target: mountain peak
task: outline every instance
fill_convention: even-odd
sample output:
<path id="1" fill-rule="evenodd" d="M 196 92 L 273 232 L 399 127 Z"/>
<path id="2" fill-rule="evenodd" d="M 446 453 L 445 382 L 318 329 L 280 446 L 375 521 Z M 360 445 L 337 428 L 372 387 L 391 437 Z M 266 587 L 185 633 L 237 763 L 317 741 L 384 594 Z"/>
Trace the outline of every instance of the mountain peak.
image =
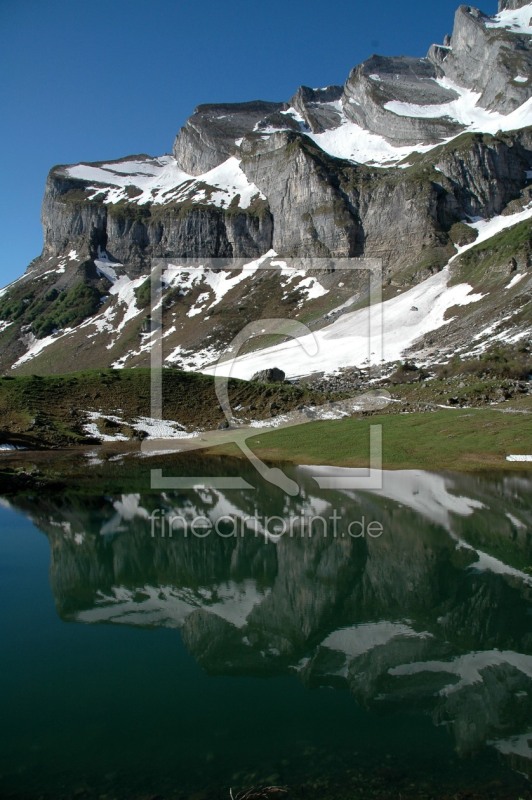
<path id="1" fill-rule="evenodd" d="M 477 266 L 462 277 L 474 276 L 483 292 L 473 293 L 466 326 L 459 315 L 445 333 L 445 347 L 471 348 L 471 328 L 491 336 L 493 319 L 508 321 L 498 335 L 514 342 L 530 334 L 514 309 L 528 297 L 532 263 L 529 228 L 532 212 L 532 5 L 518 0 L 500 0 L 498 16 L 488 16 L 470 5 L 459 6 L 451 38 L 431 47 L 426 58 L 375 55 L 353 69 L 343 86 L 300 87 L 289 101 L 200 104 L 175 139 L 173 154 L 157 157 L 133 156 L 113 161 L 57 167 L 49 174 L 43 206 L 44 250 L 20 280 L 0 292 L 0 368 L 32 372 L 110 366 L 143 366 L 150 360 L 150 274 L 155 258 L 194 264 L 191 272 L 169 267 L 165 280 L 165 365 L 199 370 L 216 360 L 241 327 L 260 316 L 314 319 L 318 331 L 362 296 L 358 275 L 342 281 L 326 267 L 324 276 L 296 279 L 281 270 L 279 258 L 378 258 L 382 262 L 384 286 L 390 300 L 399 303 L 401 339 L 394 330 L 386 359 L 397 360 L 419 334 L 452 322 L 442 317 L 435 324 L 427 298 L 442 290 L 451 270 L 460 269 L 462 251 L 482 235 L 482 244 L 512 225 L 522 225 L 516 235 L 492 245 L 497 254 L 486 260 L 484 248 L 467 256 Z M 365 353 L 324 350 L 326 361 L 320 367 L 358 366 L 368 358 Z M 239 275 L 206 266 L 205 259 L 245 259 L 250 268 Z M 439 337 L 432 335 L 418 345 L 441 357 Z M 274 253 L 267 275 L 253 278 L 255 270 Z M 275 358 L 259 369 L 285 366 Z M 340 336 L 352 336 L 349 320 Z M 456 305 L 453 287 L 447 297 Z"/>

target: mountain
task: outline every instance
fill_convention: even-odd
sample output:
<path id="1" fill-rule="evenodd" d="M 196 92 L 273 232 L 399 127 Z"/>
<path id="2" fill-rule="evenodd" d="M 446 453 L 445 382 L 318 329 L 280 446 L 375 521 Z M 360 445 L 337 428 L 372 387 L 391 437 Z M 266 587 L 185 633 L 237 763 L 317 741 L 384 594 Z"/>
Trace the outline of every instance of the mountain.
<path id="1" fill-rule="evenodd" d="M 352 70 L 344 85 L 315 89 L 301 86 L 290 101 L 200 105 L 177 135 L 170 156 L 135 155 L 117 161 L 54 167 L 48 176 L 43 204 L 44 248 L 22 277 L 0 292 L 0 367 L 4 372 L 57 373 L 76 369 L 148 365 L 153 339 L 150 323 L 150 278 L 157 258 L 176 263 L 163 273 L 164 364 L 198 370 L 211 365 L 244 325 L 259 318 L 283 317 L 299 320 L 321 333 L 322 358 L 317 365 L 302 365 L 294 350 L 286 357 L 272 344 L 259 355 L 237 360 L 234 373 L 246 379 L 263 366 L 280 366 L 289 376 L 359 365 L 371 358 L 366 337 L 353 349 L 353 335 L 367 324 L 368 283 L 359 272 L 344 276 L 334 270 L 332 259 L 359 256 L 382 259 L 386 363 L 411 355 L 427 364 L 447 359 L 450 353 L 477 354 L 494 341 L 514 344 L 530 337 L 532 178 L 532 2 L 500 0 L 498 14 L 492 18 L 469 6 L 458 7 L 452 35 L 430 47 L 426 58 L 373 56 Z M 319 272 L 290 271 L 282 259 L 324 258 Z M 240 261 L 242 271 L 223 270 L 232 258 Z"/>

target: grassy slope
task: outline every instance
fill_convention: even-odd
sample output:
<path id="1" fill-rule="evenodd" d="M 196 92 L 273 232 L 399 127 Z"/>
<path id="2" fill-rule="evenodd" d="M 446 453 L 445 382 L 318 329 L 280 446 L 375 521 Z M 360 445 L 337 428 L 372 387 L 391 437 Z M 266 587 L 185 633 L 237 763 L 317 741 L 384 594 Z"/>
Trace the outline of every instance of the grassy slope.
<path id="1" fill-rule="evenodd" d="M 50 447 L 81 443 L 87 438 L 83 430 L 87 411 L 96 410 L 108 415 L 115 415 L 127 422 L 142 416 L 151 416 L 151 373 L 150 369 L 118 370 L 107 369 L 56 376 L 21 376 L 0 378 L 0 439 L 22 443 L 39 444 Z M 163 418 L 177 421 L 188 429 L 217 428 L 225 419 L 214 390 L 213 377 L 176 370 L 164 369 L 162 375 Z M 255 384 L 232 379 L 229 383 L 229 395 L 232 408 L 242 407 L 249 414 L 257 418 L 269 417 L 272 412 L 284 413 L 301 404 L 327 401 L 323 394 L 306 388 L 280 384 Z M 126 425 L 107 431 L 132 436 L 134 431 Z"/>
<path id="2" fill-rule="evenodd" d="M 453 269 L 452 285 L 464 281 L 471 283 L 475 288 L 488 288 L 492 282 L 500 280 L 501 276 L 505 279 L 511 277 L 508 271 L 508 264 L 512 258 L 518 259 L 525 258 L 530 252 L 532 245 L 532 225 L 530 220 L 525 220 L 510 227 L 500 232 L 489 239 L 474 246 L 459 257 Z"/>
<path id="3" fill-rule="evenodd" d="M 457 469 L 526 468 L 527 464 L 506 462 L 506 455 L 532 452 L 532 397 L 517 396 L 499 407 L 442 409 L 402 414 L 403 403 L 391 404 L 385 413 L 354 417 L 342 420 L 317 422 L 255 435 L 248 440 L 250 445 L 264 460 L 366 467 L 368 461 L 369 426 L 383 425 L 383 466 L 389 468 Z M 134 432 L 126 423 L 139 416 L 150 416 L 150 371 L 146 369 L 93 371 L 50 377 L 26 376 L 0 379 L 0 439 L 28 445 L 49 447 L 82 444 L 86 439 L 83 429 L 87 410 L 97 409 L 109 414 L 116 414 L 126 421 L 124 426 L 107 431 L 133 436 Z M 215 429 L 225 418 L 216 398 L 212 377 L 172 370 L 163 370 L 163 416 L 190 428 Z M 261 385 L 235 380 L 230 382 L 231 407 L 244 406 L 246 415 L 259 418 L 285 412 L 301 404 L 325 402 L 325 396 L 307 389 L 286 385 Z M 402 396 L 411 400 L 431 401 L 431 390 L 424 384 L 396 387 Z M 235 453 L 234 446 L 228 446 L 215 452 Z M 446 389 L 451 394 L 455 387 L 452 382 Z"/>
<path id="4" fill-rule="evenodd" d="M 383 468 L 409 469 L 445 469 L 463 471 L 508 468 L 532 468 L 531 464 L 506 462 L 506 456 L 510 454 L 527 454 L 532 452 L 532 413 L 504 413 L 500 410 L 490 409 L 454 409 L 406 414 L 373 415 L 336 421 L 318 422 L 256 436 L 247 441 L 256 454 L 268 461 L 290 461 L 303 464 L 335 464 L 341 466 L 369 466 L 369 425 L 382 425 L 383 443 Z M 528 411 L 532 411 L 532 401 L 528 401 Z M 218 448 L 215 452 L 226 452 Z"/>

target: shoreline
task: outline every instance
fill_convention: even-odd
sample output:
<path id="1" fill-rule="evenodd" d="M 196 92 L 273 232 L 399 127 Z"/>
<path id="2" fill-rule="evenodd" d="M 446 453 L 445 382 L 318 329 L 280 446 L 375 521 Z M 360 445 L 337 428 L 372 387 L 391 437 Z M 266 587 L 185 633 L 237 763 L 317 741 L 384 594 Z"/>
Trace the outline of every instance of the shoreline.
<path id="1" fill-rule="evenodd" d="M 253 454 L 267 465 L 324 466 L 367 469 L 369 465 L 369 428 L 375 425 L 382 426 L 382 462 L 376 466 L 383 471 L 414 470 L 471 474 L 502 473 L 532 475 L 532 461 L 507 461 L 507 456 L 532 450 L 532 419 L 530 414 L 503 415 L 496 409 L 475 409 L 464 411 L 451 410 L 351 417 L 341 420 L 319 421 L 284 429 L 252 431 L 246 441 Z M 167 445 L 169 452 L 143 453 L 139 440 L 77 444 L 54 448 L 5 450 L 0 455 L 0 490 L 9 493 L 47 486 L 67 489 L 77 482 L 83 491 L 96 483 L 124 486 L 135 483 L 152 468 L 179 462 L 190 464 L 205 458 L 232 463 L 238 469 L 239 463 L 248 463 L 248 457 L 236 444 L 229 442 L 215 446 L 206 442 L 206 448 L 180 446 L 177 438 L 175 451 L 169 439 Z"/>

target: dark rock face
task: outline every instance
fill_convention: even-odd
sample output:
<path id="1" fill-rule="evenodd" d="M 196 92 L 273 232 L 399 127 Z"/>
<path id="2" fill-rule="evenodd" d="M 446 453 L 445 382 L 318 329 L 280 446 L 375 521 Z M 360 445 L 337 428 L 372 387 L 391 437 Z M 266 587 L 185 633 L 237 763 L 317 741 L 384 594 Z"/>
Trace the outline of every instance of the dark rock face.
<path id="1" fill-rule="evenodd" d="M 434 159 L 435 165 L 452 183 L 452 190 L 462 215 L 490 217 L 500 213 L 509 202 L 518 196 L 523 187 L 523 175 L 529 170 L 532 157 L 532 129 L 526 129 L 513 135 L 502 134 L 497 137 L 478 135 L 466 136 L 463 142 L 457 140 L 456 145 L 451 144 L 442 150 Z"/>
<path id="2" fill-rule="evenodd" d="M 529 4 L 530 0 L 499 0 L 498 7 L 498 11 L 518 9 L 524 6 Z"/>
<path id="3" fill-rule="evenodd" d="M 282 370 L 275 367 L 269 369 L 260 371 L 253 375 L 251 379 L 253 381 L 264 383 L 277 383 L 285 381 L 285 372 Z"/>
<path id="4" fill-rule="evenodd" d="M 281 109 L 283 104 L 260 101 L 246 102 L 248 103 L 205 105 L 199 106 L 176 137 L 173 149 L 173 153 L 180 167 L 189 174 L 196 175 L 204 173 L 222 163 L 237 151 L 236 140 L 253 130 L 256 124 L 266 116 Z"/>
<path id="5" fill-rule="evenodd" d="M 265 203 L 256 210 L 234 209 L 229 213 L 214 206 L 186 204 L 149 206 L 107 204 L 87 199 L 87 183 L 67 177 L 61 168 L 56 168 L 49 174 L 42 210 L 42 219 L 45 241 L 42 259 L 58 255 L 68 249 L 86 250 L 95 259 L 99 248 L 108 251 L 112 258 L 126 265 L 131 275 L 137 275 L 151 257 L 224 257 L 233 258 L 258 256 L 270 249 L 272 237 L 272 219 Z"/>
<path id="6" fill-rule="evenodd" d="M 339 107 L 334 107 L 342 98 L 343 90 L 342 86 L 331 86 L 320 89 L 312 89 L 302 85 L 289 103 L 304 119 L 309 129 L 317 133 L 339 126 L 341 117 Z"/>
<path id="7" fill-rule="evenodd" d="M 255 136 L 246 138 L 242 145 L 242 169 L 267 197 L 275 221 L 272 246 L 280 254 L 297 256 L 348 257 L 362 255 L 381 258 L 397 272 L 408 263 L 415 264 L 428 249 L 448 246 L 447 233 L 452 225 L 466 215 L 490 216 L 499 213 L 509 201 L 517 197 L 524 186 L 525 174 L 532 166 L 532 137 L 526 130 L 517 135 L 488 136 L 466 135 L 426 156 L 415 170 L 376 170 L 350 165 L 327 156 L 303 135 L 286 132 L 275 134 L 265 139 Z M 403 242 L 398 253 L 397 241 Z"/>
<path id="8" fill-rule="evenodd" d="M 401 145 L 424 141 L 434 141 L 456 135 L 463 127 L 447 118 L 432 119 L 403 116 L 386 109 L 386 104 L 393 102 L 427 105 L 446 104 L 458 98 L 456 92 L 442 87 L 434 81 L 443 74 L 430 60 L 401 57 L 384 57 L 374 56 L 351 72 L 344 88 L 344 109 L 347 117 L 363 127 Z"/>
<path id="9" fill-rule="evenodd" d="M 460 6 L 456 12 L 454 28 L 449 49 L 442 54 L 439 49 L 429 51 L 429 58 L 442 69 L 446 77 L 460 85 L 480 94 L 479 105 L 507 115 L 527 100 L 530 95 L 530 89 L 527 83 L 515 82 L 515 77 L 519 75 L 528 76 L 532 69 L 532 48 L 529 34 L 519 35 L 511 33 L 502 28 L 489 28 L 489 20 L 483 13 L 469 6 Z M 483 54 L 482 58 L 478 57 L 479 52 Z"/>
<path id="10" fill-rule="evenodd" d="M 61 168 L 55 168 L 50 173 L 47 180 L 41 215 L 44 235 L 44 243 L 43 258 L 60 253 L 77 240 L 81 240 L 88 245 L 88 250 L 96 252 L 98 245 L 105 246 L 105 237 L 107 209 L 103 204 L 87 201 L 84 191 L 85 185 L 81 182 L 61 175 Z"/>
<path id="11" fill-rule="evenodd" d="M 347 256 L 362 252 L 362 233 L 356 208 L 351 207 L 349 201 L 341 188 L 330 159 L 301 134 L 280 132 L 265 139 L 255 135 L 246 138 L 242 145 L 242 168 L 248 177 L 269 199 L 270 208 L 275 221 L 272 246 L 278 253 L 288 256 Z"/>

